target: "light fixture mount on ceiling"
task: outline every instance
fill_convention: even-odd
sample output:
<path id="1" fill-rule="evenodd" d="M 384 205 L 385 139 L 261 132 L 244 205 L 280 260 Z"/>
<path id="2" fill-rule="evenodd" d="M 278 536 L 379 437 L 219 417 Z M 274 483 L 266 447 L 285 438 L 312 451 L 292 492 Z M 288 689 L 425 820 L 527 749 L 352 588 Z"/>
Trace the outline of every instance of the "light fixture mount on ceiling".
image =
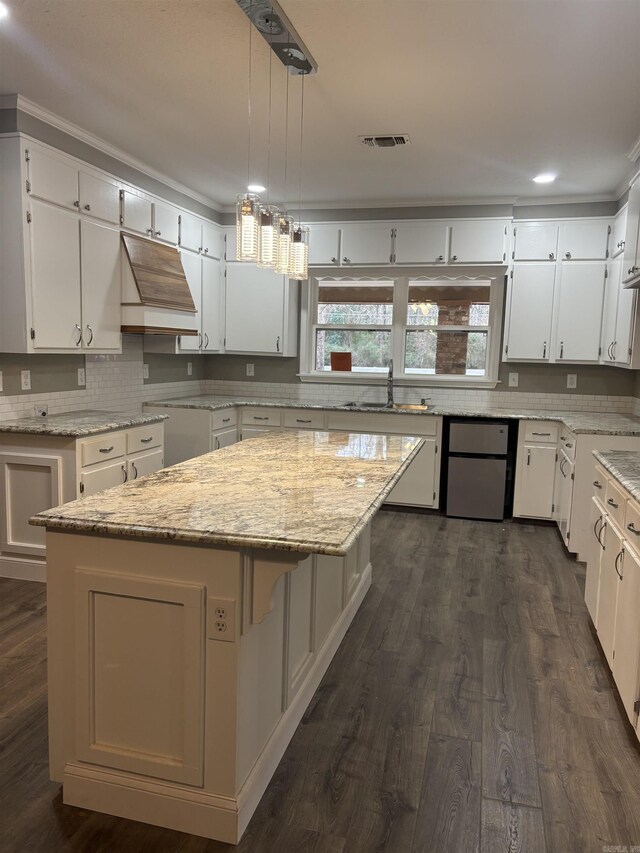
<path id="1" fill-rule="evenodd" d="M 317 73 L 317 63 L 276 0 L 235 0 L 240 7 L 267 42 L 274 53 L 291 74 L 303 75 Z"/>
<path id="2" fill-rule="evenodd" d="M 410 144 L 410 138 L 408 134 L 389 134 L 385 135 L 375 135 L 359 136 L 358 138 L 361 143 L 367 147 L 391 148 Z"/>

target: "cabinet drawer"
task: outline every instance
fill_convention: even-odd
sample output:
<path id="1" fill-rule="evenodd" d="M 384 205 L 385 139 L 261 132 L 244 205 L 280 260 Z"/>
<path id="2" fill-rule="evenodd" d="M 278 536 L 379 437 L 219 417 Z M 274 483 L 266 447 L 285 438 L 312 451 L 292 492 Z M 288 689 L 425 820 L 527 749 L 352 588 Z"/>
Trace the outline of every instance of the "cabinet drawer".
<path id="1" fill-rule="evenodd" d="M 608 514 L 617 524 L 623 530 L 626 505 L 627 499 L 625 494 L 612 480 L 608 480 L 606 487 L 606 495 L 605 506 Z"/>
<path id="2" fill-rule="evenodd" d="M 625 521 L 625 534 L 630 545 L 640 554 L 640 504 L 634 499 L 627 499 Z"/>
<path id="3" fill-rule="evenodd" d="M 84 467 L 125 455 L 126 451 L 126 432 L 116 432 L 102 435 L 98 438 L 81 442 L 81 466 Z"/>
<path id="4" fill-rule="evenodd" d="M 528 421 L 524 423 L 524 438 L 526 442 L 535 442 L 556 444 L 558 437 L 559 427 L 557 423 L 550 422 Z"/>
<path id="5" fill-rule="evenodd" d="M 329 413 L 328 424 L 328 429 L 349 431 L 393 434 L 423 436 L 437 436 L 439 418 L 435 416 L 384 414 L 352 413 L 339 413 Z"/>
<path id="6" fill-rule="evenodd" d="M 606 489 L 609 478 L 604 468 L 598 465 L 595 466 L 594 478 L 592 482 L 593 488 L 593 496 L 598 498 L 601 503 L 604 504 L 606 497 Z"/>
<path id="7" fill-rule="evenodd" d="M 216 431 L 228 428 L 237 424 L 237 410 L 233 408 L 212 412 L 211 417 L 211 430 Z"/>
<path id="8" fill-rule="evenodd" d="M 563 426 L 560 429 L 560 446 L 571 460 L 575 460 L 576 446 L 577 442 L 575 436 Z"/>
<path id="9" fill-rule="evenodd" d="M 286 428 L 299 429 L 323 429 L 324 425 L 324 413 L 320 411 L 298 410 L 294 411 L 288 411 L 284 413 L 284 425 Z"/>
<path id="10" fill-rule="evenodd" d="M 280 426 L 281 420 L 281 414 L 280 410 L 272 410 L 265 408 L 260 408 L 256 409 L 244 409 L 242 415 L 242 424 L 254 424 L 258 426 Z"/>
<path id="11" fill-rule="evenodd" d="M 159 446 L 163 443 L 164 423 L 158 423 L 133 429 L 127 432 L 127 453 L 133 453 Z"/>

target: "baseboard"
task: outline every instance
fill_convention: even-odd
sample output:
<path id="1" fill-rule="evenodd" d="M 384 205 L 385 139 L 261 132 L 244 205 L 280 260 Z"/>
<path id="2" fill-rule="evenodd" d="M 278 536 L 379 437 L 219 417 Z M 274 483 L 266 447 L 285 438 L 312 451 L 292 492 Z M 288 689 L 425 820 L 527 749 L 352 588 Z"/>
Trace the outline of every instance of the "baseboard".
<path id="1" fill-rule="evenodd" d="M 39 582 L 46 583 L 46 564 L 44 560 L 32 559 L 22 559 L 2 554 L 0 557 L 0 577 Z"/>

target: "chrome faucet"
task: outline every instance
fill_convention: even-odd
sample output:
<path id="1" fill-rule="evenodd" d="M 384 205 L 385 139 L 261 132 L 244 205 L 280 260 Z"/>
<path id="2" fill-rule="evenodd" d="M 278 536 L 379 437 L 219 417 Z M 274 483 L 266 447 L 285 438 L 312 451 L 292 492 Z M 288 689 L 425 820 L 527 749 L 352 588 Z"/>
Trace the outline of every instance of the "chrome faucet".
<path id="1" fill-rule="evenodd" d="M 388 368 L 387 391 L 387 407 L 391 409 L 394 405 L 394 398 L 393 375 L 393 360 L 390 358 Z"/>

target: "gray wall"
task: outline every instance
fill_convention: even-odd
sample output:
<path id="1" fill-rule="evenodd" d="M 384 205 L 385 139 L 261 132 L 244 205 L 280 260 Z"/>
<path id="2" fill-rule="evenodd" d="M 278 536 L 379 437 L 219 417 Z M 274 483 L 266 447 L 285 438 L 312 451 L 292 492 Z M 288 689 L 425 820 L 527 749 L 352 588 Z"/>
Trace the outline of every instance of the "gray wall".
<path id="1" fill-rule="evenodd" d="M 149 378 L 144 380 L 144 384 L 180 382 L 204 379 L 206 371 L 205 360 L 200 354 L 186 355 L 144 353 L 143 361 L 149 366 Z M 192 375 L 188 376 L 187 366 L 190 361 L 192 365 Z"/>
<path id="2" fill-rule="evenodd" d="M 9 396 L 37 393 L 69 391 L 79 389 L 77 378 L 77 369 L 85 367 L 85 359 L 83 355 L 56 355 L 16 354 L 0 353 L 0 369 L 3 375 L 3 390 L 0 395 Z M 21 370 L 31 370 L 31 391 L 21 391 Z"/>
<path id="3" fill-rule="evenodd" d="M 299 369 L 298 358 L 265 357 L 250 355 L 217 355 L 213 354 L 206 357 L 206 378 L 212 380 L 241 381 L 275 383 L 295 383 L 299 381 L 297 374 Z M 246 363 L 254 364 L 255 375 L 251 377 L 246 376 Z"/>

